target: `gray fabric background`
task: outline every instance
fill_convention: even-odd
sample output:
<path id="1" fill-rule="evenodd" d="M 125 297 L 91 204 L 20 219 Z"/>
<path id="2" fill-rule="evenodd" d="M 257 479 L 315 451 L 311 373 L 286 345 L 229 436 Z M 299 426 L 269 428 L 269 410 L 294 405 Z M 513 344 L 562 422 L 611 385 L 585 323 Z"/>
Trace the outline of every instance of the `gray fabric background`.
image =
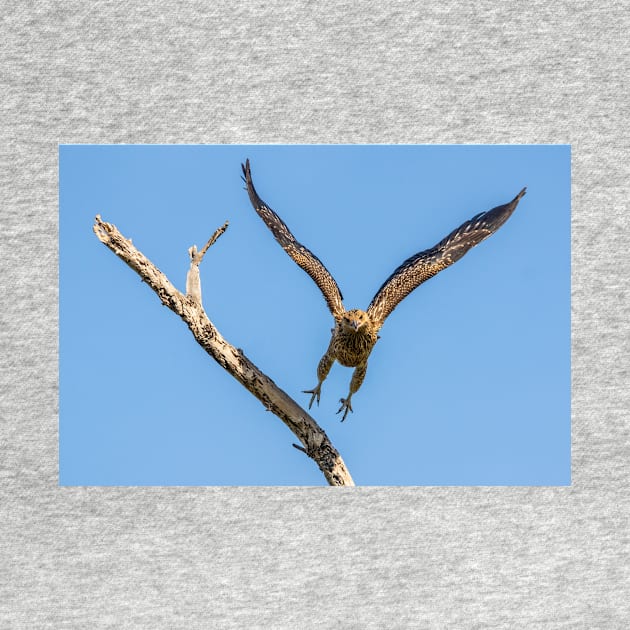
<path id="1" fill-rule="evenodd" d="M 178 2 L 166 0 L 155 6 L 125 2 L 43 2 L 4 3 L 0 36 L 2 135 L 0 154 L 2 275 L 1 378 L 0 628 L 8 628 L 538 628 L 630 628 L 628 500 L 628 243 L 629 5 L 625 2 L 441 3 Z M 282 488 L 61 488 L 57 486 L 58 348 L 57 145 L 70 142 L 93 143 L 332 143 L 571 143 L 573 147 L 573 486 L 568 488 Z"/>

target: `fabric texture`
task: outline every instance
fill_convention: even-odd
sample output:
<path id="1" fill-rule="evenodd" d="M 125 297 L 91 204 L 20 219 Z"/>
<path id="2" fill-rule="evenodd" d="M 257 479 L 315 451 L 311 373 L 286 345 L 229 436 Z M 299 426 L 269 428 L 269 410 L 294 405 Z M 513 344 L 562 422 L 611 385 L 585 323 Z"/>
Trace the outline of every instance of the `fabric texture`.
<path id="1" fill-rule="evenodd" d="M 628 368 L 629 336 L 627 229 L 630 12 L 625 2 L 442 3 L 254 2 L 41 2 L 6 3 L 0 24 L 2 291 L 0 432 L 0 628 L 316 628 L 626 628 L 630 623 Z M 572 144 L 573 332 L 573 485 L 565 488 L 66 488 L 58 486 L 58 143 L 568 143 Z"/>

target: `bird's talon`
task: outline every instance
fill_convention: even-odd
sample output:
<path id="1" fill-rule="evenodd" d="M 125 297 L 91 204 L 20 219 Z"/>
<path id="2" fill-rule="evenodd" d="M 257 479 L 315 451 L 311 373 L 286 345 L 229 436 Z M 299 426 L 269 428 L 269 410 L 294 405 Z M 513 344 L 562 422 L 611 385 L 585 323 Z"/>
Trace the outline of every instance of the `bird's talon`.
<path id="1" fill-rule="evenodd" d="M 303 393 L 312 394 L 308 407 L 310 410 L 315 399 L 316 400 L 318 407 L 320 402 L 321 389 L 321 385 L 318 385 L 317 387 L 311 390 L 303 390 Z"/>
<path id="2" fill-rule="evenodd" d="M 350 403 L 350 400 L 348 399 L 341 398 L 340 401 L 342 403 L 340 408 L 337 413 L 337 414 L 341 413 L 341 411 L 345 409 L 341 422 L 342 422 L 346 419 L 348 412 L 353 412 L 353 410 Z"/>

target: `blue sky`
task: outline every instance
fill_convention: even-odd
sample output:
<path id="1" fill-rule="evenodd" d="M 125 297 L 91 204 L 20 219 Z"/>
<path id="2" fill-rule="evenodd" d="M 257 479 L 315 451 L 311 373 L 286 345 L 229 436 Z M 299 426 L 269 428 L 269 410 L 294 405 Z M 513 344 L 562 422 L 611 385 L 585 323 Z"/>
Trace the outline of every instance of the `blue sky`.
<path id="1" fill-rule="evenodd" d="M 346 308 L 365 308 L 386 277 L 407 257 L 434 244 L 474 214 L 510 201 L 524 185 L 529 190 L 514 214 L 499 231 L 407 297 L 389 317 L 369 361 L 366 379 L 353 400 L 354 411 L 342 425 L 336 413 L 353 371 L 336 363 L 323 386 L 320 407 L 310 410 L 341 453 L 357 485 L 561 485 L 570 483 L 570 146 L 334 146 L 69 145 L 60 147 L 60 481 L 61 485 L 326 485 L 314 462 L 290 445 L 296 441 L 291 432 L 200 348 L 185 326 L 127 266 L 95 238 L 91 228 L 95 214 L 114 224 L 183 291 L 191 244 L 201 246 L 227 218 L 231 227 L 209 251 L 200 267 L 205 310 L 220 332 L 303 406 L 309 401 L 301 391 L 315 386 L 317 364 L 329 341 L 332 318 L 316 285 L 282 250 L 252 208 L 242 184 L 240 164 L 249 157 L 258 194 L 284 219 L 298 239 L 322 260 L 339 283 Z"/>

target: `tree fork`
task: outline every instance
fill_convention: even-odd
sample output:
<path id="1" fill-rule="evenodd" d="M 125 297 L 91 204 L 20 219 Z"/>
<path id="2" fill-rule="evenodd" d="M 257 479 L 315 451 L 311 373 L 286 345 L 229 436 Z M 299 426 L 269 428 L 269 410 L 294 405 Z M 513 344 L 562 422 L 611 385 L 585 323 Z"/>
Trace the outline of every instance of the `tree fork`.
<path id="1" fill-rule="evenodd" d="M 324 431 L 304 409 L 278 386 L 238 349 L 226 341 L 208 317 L 201 303 L 201 285 L 198 267 L 208 249 L 227 229 L 227 222 L 214 233 L 199 253 L 194 245 L 188 250 L 191 262 L 186 284 L 186 296 L 177 290 L 165 275 L 131 243 L 131 239 L 126 239 L 113 224 L 104 222 L 97 214 L 93 230 L 98 239 L 137 273 L 144 282 L 153 289 L 162 303 L 182 318 L 201 347 L 263 404 L 265 408 L 281 419 L 304 446 L 299 448 L 316 462 L 330 486 L 353 486 L 354 482 L 340 455 Z"/>

